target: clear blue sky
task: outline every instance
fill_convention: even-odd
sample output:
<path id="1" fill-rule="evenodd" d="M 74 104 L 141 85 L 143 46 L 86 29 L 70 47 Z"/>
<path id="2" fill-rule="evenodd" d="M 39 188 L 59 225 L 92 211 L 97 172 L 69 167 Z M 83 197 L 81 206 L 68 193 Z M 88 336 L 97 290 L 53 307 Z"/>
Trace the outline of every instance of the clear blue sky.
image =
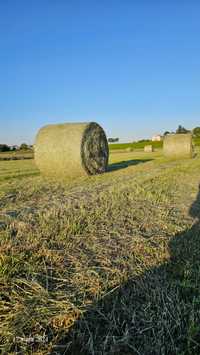
<path id="1" fill-rule="evenodd" d="M 194 0 L 33 0 L 0 0 L 0 143 L 17 144 L 23 141 L 32 143 L 38 129 L 44 124 L 71 121 L 97 121 L 103 126 L 110 137 L 119 136 L 123 141 L 147 137 L 165 130 L 175 130 L 179 123 L 190 129 L 200 124 L 200 0 Z"/>

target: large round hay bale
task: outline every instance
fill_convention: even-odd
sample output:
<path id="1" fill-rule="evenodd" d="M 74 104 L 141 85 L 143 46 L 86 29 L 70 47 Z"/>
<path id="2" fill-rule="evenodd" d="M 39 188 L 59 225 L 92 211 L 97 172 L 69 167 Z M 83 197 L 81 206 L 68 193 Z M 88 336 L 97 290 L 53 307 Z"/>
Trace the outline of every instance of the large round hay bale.
<path id="1" fill-rule="evenodd" d="M 89 123 L 69 123 L 50 125 L 41 128 L 36 138 L 35 149 L 35 161 L 42 174 L 52 176 L 68 176 L 70 177 L 84 175 L 92 175 L 105 172 L 107 168 L 109 155 L 109 150 L 106 136 L 103 129 L 96 123 L 93 122 Z"/>
<path id="2" fill-rule="evenodd" d="M 144 148 L 144 152 L 149 153 L 154 152 L 154 149 L 152 145 L 146 145 Z"/>
<path id="3" fill-rule="evenodd" d="M 164 150 L 164 155 L 167 157 L 176 159 L 180 158 L 192 158 L 193 156 L 192 134 L 188 133 L 189 134 L 170 134 L 166 136 L 165 135 L 163 148 Z"/>

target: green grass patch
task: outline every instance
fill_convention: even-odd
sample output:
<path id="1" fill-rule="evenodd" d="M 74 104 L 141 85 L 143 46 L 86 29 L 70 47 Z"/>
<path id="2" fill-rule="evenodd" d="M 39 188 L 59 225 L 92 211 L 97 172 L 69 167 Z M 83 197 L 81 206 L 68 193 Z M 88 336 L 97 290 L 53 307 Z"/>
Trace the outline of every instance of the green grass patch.
<path id="1" fill-rule="evenodd" d="M 142 149 L 147 145 L 151 144 L 153 147 L 158 149 L 162 148 L 163 144 L 163 142 L 157 142 L 147 141 L 143 141 L 145 142 L 128 143 L 110 144 L 109 145 L 110 150 L 118 150 L 130 148 L 135 149 Z"/>
<path id="2" fill-rule="evenodd" d="M 120 150 L 129 148 L 136 149 L 144 149 L 145 146 L 150 144 L 151 145 L 156 149 L 161 149 L 163 146 L 163 141 L 159 142 L 153 142 L 149 140 L 148 140 L 141 142 L 129 143 L 125 143 L 109 144 L 109 148 L 111 151 L 114 150 Z M 194 138 L 194 143 L 196 146 L 200 146 L 200 137 L 196 138 Z"/>
<path id="3" fill-rule="evenodd" d="M 200 137 L 196 138 L 194 138 L 194 142 L 196 146 L 200 146 Z"/>

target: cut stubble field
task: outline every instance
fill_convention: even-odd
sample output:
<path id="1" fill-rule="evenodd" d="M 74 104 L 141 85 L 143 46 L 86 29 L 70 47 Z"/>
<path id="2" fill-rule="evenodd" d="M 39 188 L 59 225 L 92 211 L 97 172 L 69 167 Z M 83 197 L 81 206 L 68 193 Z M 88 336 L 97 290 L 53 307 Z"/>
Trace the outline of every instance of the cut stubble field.
<path id="1" fill-rule="evenodd" d="M 168 160 L 162 157 L 161 151 L 147 153 L 146 152 L 113 153 L 110 160 L 109 171 L 103 175 L 58 181 L 41 178 L 33 160 L 13 161 L 0 161 L 0 348 L 3 354 L 118 354 L 172 354 L 183 355 L 200 353 L 200 221 L 200 194 L 199 190 L 200 174 L 200 153 L 192 160 Z"/>

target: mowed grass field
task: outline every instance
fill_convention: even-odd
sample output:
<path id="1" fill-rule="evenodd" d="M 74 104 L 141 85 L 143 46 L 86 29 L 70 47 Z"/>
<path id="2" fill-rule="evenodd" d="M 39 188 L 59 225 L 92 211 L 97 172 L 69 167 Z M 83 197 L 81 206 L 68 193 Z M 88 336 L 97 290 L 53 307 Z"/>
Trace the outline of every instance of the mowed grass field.
<path id="1" fill-rule="evenodd" d="M 25 151 L 21 150 L 19 151 L 4 152 L 0 152 L 0 161 L 19 160 L 32 159 L 33 159 L 33 151 L 29 150 Z"/>
<path id="2" fill-rule="evenodd" d="M 162 157 L 162 151 L 151 153 L 136 152 L 111 154 L 109 172 L 95 177 L 84 177 L 74 180 L 58 181 L 43 179 L 34 164 L 34 160 L 0 161 L 0 349 L 3 354 L 119 354 L 125 355 L 134 354 L 172 354 L 183 355 L 200 353 L 200 196 L 199 188 L 200 176 L 200 153 L 192 160 L 169 161 Z"/>

